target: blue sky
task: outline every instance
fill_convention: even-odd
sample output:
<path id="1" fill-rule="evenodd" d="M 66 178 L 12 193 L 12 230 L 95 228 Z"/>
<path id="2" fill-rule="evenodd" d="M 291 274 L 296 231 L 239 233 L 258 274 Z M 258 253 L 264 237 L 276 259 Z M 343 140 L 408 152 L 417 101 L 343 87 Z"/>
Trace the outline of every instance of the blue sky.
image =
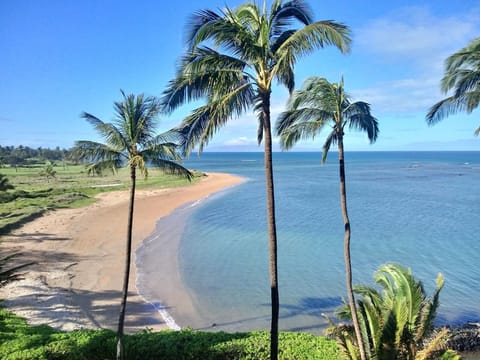
<path id="1" fill-rule="evenodd" d="M 176 63 L 182 52 L 185 26 L 188 16 L 198 9 L 208 8 L 216 10 L 226 5 L 234 7 L 244 2 L 235 0 L 173 1 L 52 0 L 0 1 L 0 145 L 27 145 L 33 147 L 72 147 L 75 140 L 87 139 L 100 140 L 90 126 L 78 115 L 85 110 L 107 121 L 112 119 L 114 101 L 121 99 L 120 88 L 128 92 L 160 96 L 168 81 L 174 76 Z M 337 82 L 344 75 L 346 89 L 355 99 L 371 103 L 373 114 L 379 119 L 380 135 L 376 144 L 370 145 L 362 133 L 347 133 L 346 150 L 480 150 L 480 138 L 473 137 L 473 132 L 480 124 L 480 109 L 469 115 L 461 114 L 447 118 L 433 127 L 428 127 L 424 119 L 429 107 L 442 98 L 439 88 L 444 59 L 480 35 L 480 2 L 471 0 L 455 2 L 443 0 L 413 1 L 311 0 L 315 20 L 333 20 L 345 23 L 353 32 L 352 52 L 346 56 L 331 48 L 322 49 L 298 62 L 296 69 L 296 87 L 300 87 L 304 79 L 310 76 L 322 76 Z M 256 120 L 252 113 L 248 113 L 241 118 L 232 120 L 210 143 L 205 151 L 262 151 L 256 144 Z M 188 105 L 161 119 L 159 131 L 176 126 L 193 107 Z M 274 118 L 283 110 L 288 94 L 285 89 L 275 88 L 272 97 L 272 114 Z M 316 141 L 299 143 L 295 150 L 313 150 L 321 148 L 322 135 Z"/>

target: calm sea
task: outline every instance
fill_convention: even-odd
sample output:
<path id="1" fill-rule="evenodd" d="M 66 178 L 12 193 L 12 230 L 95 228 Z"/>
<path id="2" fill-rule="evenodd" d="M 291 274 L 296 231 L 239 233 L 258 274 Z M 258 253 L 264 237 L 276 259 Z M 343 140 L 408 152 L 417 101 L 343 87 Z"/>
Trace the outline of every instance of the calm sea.
<path id="1" fill-rule="evenodd" d="M 422 280 L 427 293 L 431 294 L 439 271 L 445 275 L 445 286 L 441 293 L 437 324 L 453 324 L 480 320 L 480 152 L 353 152 L 346 154 L 347 196 L 352 232 L 352 260 L 354 283 L 373 284 L 373 275 L 378 266 L 387 262 L 395 262 L 411 268 L 415 276 Z M 204 153 L 201 157 L 193 156 L 184 164 L 188 167 L 208 172 L 225 172 L 239 175 L 248 179 L 245 183 L 216 194 L 197 204 L 179 210 L 170 217 L 162 219 L 162 237 L 181 236 L 181 244 L 178 256 L 181 277 L 194 302 L 195 316 L 179 318 L 172 314 L 178 325 L 207 330 L 215 323 L 215 330 L 238 331 L 269 328 L 270 306 L 263 153 Z M 280 328 L 285 330 L 321 332 L 326 323 L 321 314 L 332 314 L 346 295 L 343 254 L 343 225 L 340 209 L 337 153 L 331 153 L 326 164 L 321 166 L 319 153 L 274 153 L 274 166 L 279 250 Z M 139 290 L 148 294 L 147 301 L 159 302 L 163 285 L 154 279 L 143 279 L 144 288 Z M 137 263 L 141 277 L 143 266 L 155 266 L 155 252 L 145 251 Z"/>

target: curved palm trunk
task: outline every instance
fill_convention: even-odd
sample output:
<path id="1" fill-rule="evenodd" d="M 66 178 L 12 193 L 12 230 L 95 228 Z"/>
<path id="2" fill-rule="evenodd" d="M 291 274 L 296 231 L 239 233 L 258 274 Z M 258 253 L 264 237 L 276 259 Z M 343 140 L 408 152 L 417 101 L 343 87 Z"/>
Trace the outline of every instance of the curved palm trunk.
<path id="1" fill-rule="evenodd" d="M 278 276 L 277 257 L 277 236 L 276 231 L 275 208 L 273 173 L 272 150 L 272 143 L 270 117 L 270 93 L 263 95 L 264 129 L 264 160 L 266 187 L 267 209 L 267 218 L 269 242 L 269 269 L 271 289 L 271 313 L 272 311 L 271 321 L 270 360 L 277 360 L 278 356 L 278 330 L 279 308 Z"/>
<path id="2" fill-rule="evenodd" d="M 346 281 L 347 291 L 354 329 L 360 353 L 361 359 L 366 360 L 365 350 L 363 342 L 357 314 L 356 304 L 353 290 L 352 279 L 351 259 L 350 254 L 350 232 L 351 234 L 350 223 L 347 208 L 347 206 L 345 172 L 344 155 L 343 136 L 341 132 L 338 137 L 339 174 L 340 178 L 340 191 L 341 207 L 345 230 L 344 235 L 344 252 L 346 275 Z"/>
<path id="3" fill-rule="evenodd" d="M 124 275 L 121 304 L 118 323 L 117 336 L 117 354 L 116 356 L 117 360 L 124 360 L 124 324 L 126 308 L 128 290 L 130 270 L 132 239 L 134 205 L 136 182 L 136 167 L 131 166 L 130 170 L 131 176 L 131 180 L 130 199 L 127 232 L 127 236 L 125 260 L 125 266 Z"/>

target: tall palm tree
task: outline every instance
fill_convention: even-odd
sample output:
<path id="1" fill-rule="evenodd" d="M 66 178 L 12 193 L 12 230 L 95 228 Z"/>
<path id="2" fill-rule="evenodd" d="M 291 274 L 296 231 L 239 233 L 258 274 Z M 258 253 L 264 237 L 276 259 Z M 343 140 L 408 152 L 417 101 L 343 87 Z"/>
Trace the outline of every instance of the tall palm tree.
<path id="1" fill-rule="evenodd" d="M 350 252 L 350 238 L 351 232 L 347 206 L 344 152 L 344 131 L 346 127 L 366 132 L 371 143 L 375 141 L 378 135 L 378 121 L 371 115 L 370 105 L 364 102 L 351 102 L 350 97 L 345 91 L 343 77 L 338 84 L 328 82 L 325 78 L 311 77 L 306 80 L 301 90 L 295 91 L 289 100 L 287 111 L 280 114 L 277 124 L 277 133 L 281 139 L 281 145 L 284 149 L 288 149 L 301 139 L 314 138 L 326 125 L 330 125 L 332 129 L 323 146 L 322 162 L 326 161 L 327 154 L 332 144 L 337 144 L 338 148 L 341 208 L 344 224 L 344 252 L 346 271 L 346 280 L 347 292 L 352 312 L 353 323 L 361 353 L 361 358 L 366 359 L 362 346 L 360 327 L 358 322 L 352 285 L 352 276 Z"/>
<path id="2" fill-rule="evenodd" d="M 267 200 L 267 217 L 269 240 L 269 267 L 271 290 L 272 316 L 271 327 L 271 358 L 276 360 L 278 348 L 278 326 L 279 306 L 277 264 L 277 245 L 272 158 L 272 142 L 270 104 L 273 80 L 286 87 L 291 92 L 294 88 L 294 66 L 298 58 L 326 45 L 334 45 L 343 52 L 347 52 L 351 41 L 349 37 L 350 31 L 345 25 L 331 21 L 323 21 L 313 22 L 310 9 L 305 0 L 274 0 L 268 12 L 265 0 L 262 7 L 253 2 L 247 2 L 234 9 L 226 8 L 217 12 L 210 10 L 200 10 L 192 16 L 188 25 L 187 41 L 188 49 L 179 66 L 175 79 L 170 82 L 164 94 L 163 102 L 166 109 L 171 111 L 188 101 L 202 98 L 207 100 L 206 104 L 193 111 L 180 125 L 186 139 L 185 149 L 188 154 L 198 144 L 200 153 L 217 130 L 232 118 L 237 118 L 252 107 L 258 119 L 257 139 L 259 144 L 263 141 Z M 297 24 L 301 27 L 296 29 L 293 24 Z"/>
<path id="3" fill-rule="evenodd" d="M 363 285 L 355 287 L 355 291 L 361 298 L 358 302 L 359 314 L 362 331 L 365 335 L 364 343 L 369 359 L 403 359 L 414 360 L 438 358 L 445 352 L 444 346 L 448 337 L 448 330 L 434 331 L 433 324 L 439 304 L 439 295 L 444 283 L 443 275 L 439 274 L 436 281 L 436 287 L 432 297 L 427 297 L 421 282 L 416 280 L 410 270 L 396 264 L 385 264 L 378 269 L 375 275 L 375 282 L 383 288 L 381 292 L 374 288 Z M 350 359 L 356 359 L 357 348 L 352 342 L 354 335 L 350 325 L 336 325 L 329 319 L 331 326 L 327 331 L 337 338 L 344 353 Z M 337 312 L 337 316 L 343 319 L 351 319 L 351 311 L 349 306 L 343 305 Z M 453 353 L 449 353 L 452 359 L 455 358 Z M 443 359 L 451 358 L 444 355 Z"/>
<path id="4" fill-rule="evenodd" d="M 117 333 L 117 359 L 124 359 L 123 332 L 130 271 L 134 206 L 137 170 L 146 178 L 148 174 L 148 166 L 152 165 L 160 168 L 167 172 L 183 176 L 190 180 L 193 174 L 176 162 L 182 160 L 177 152 L 177 146 L 173 141 L 175 137 L 174 132 L 168 132 L 155 136 L 158 115 L 161 109 L 159 101 L 153 97 L 146 97 L 142 94 L 137 96 L 133 95 L 127 95 L 122 91 L 123 101 L 114 103 L 115 117 L 113 123 L 105 123 L 93 115 L 84 112 L 81 116 L 88 121 L 105 140 L 105 143 L 90 141 L 77 141 L 72 151 L 73 155 L 76 159 L 90 162 L 87 166 L 89 172 L 98 173 L 106 169 L 115 170 L 125 165 L 129 166 L 131 183 L 127 230 L 125 265 L 122 294 Z"/>
<path id="5" fill-rule="evenodd" d="M 464 48 L 458 51 L 446 59 L 445 66 L 445 73 L 441 83 L 441 91 L 445 94 L 452 90 L 454 94 L 446 98 L 433 105 L 426 117 L 427 123 L 431 125 L 435 124 L 444 118 L 459 111 L 464 111 L 470 113 L 477 108 L 480 102 L 480 38 L 477 38 L 472 41 Z M 480 127 L 475 130 L 475 135 L 478 136 L 480 132 Z"/>

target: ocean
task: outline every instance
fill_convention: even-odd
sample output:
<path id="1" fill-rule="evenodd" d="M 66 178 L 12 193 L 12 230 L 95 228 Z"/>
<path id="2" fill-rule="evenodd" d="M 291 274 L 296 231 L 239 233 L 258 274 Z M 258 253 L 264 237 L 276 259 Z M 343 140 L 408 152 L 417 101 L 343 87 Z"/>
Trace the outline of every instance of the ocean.
<path id="1" fill-rule="evenodd" d="M 440 296 L 440 307 L 435 321 L 439 325 L 480 321 L 480 152 L 346 152 L 347 199 L 351 225 L 351 242 L 353 277 L 354 284 L 374 285 L 373 274 L 382 263 L 395 262 L 412 269 L 414 276 L 422 281 L 427 294 L 432 294 L 437 274 L 441 272 L 445 277 L 445 284 Z M 146 300 L 156 305 L 173 326 L 220 330 L 231 332 L 270 328 L 270 298 L 263 153 L 205 153 L 201 156 L 193 155 L 183 165 L 205 172 L 225 172 L 245 177 L 247 181 L 177 210 L 170 216 L 160 220 L 153 238 L 181 237 L 178 255 L 178 273 L 194 308 L 194 312 L 187 314 L 173 304 L 163 304 L 162 283 L 143 268 L 161 268 L 156 255 L 162 248 L 161 244 L 154 248 L 155 241 L 147 241 L 137 252 L 138 288 Z M 340 208 L 337 152 L 330 153 L 327 163 L 322 166 L 320 153 L 281 152 L 273 154 L 278 239 L 280 310 L 280 329 L 321 333 L 327 324 L 321 314 L 331 315 L 346 297 L 343 252 L 343 225 Z"/>

